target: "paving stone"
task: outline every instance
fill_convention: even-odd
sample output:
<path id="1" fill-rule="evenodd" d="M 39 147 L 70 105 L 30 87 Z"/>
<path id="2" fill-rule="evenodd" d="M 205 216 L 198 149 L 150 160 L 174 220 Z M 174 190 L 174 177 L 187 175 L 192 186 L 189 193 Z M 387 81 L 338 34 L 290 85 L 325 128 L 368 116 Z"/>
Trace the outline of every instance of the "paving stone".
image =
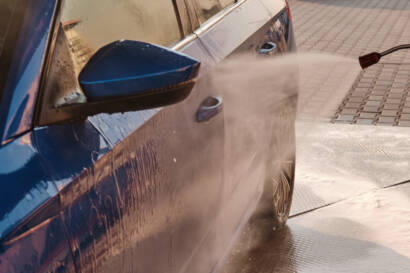
<path id="1" fill-rule="evenodd" d="M 370 83 L 374 82 L 374 79 L 372 78 L 363 78 L 359 81 L 362 82 L 370 82 Z"/>
<path id="2" fill-rule="evenodd" d="M 396 83 L 397 82 L 398 83 L 402 83 L 407 84 L 408 82 L 408 78 L 406 77 L 407 78 L 402 77 L 404 78 L 396 77 L 394 81 Z"/>
<path id="3" fill-rule="evenodd" d="M 369 96 L 368 100 L 371 101 L 379 101 L 383 100 L 384 96 L 378 96 L 373 95 Z"/>
<path id="4" fill-rule="evenodd" d="M 395 117 L 380 117 L 378 121 L 378 122 L 383 123 L 393 123 L 395 121 Z"/>
<path id="5" fill-rule="evenodd" d="M 381 114 L 383 116 L 391 117 L 395 117 L 397 115 L 398 111 L 394 110 L 383 110 Z"/>
<path id="6" fill-rule="evenodd" d="M 385 104 L 383 107 L 384 110 L 398 110 L 400 107 L 400 105 L 398 104 Z"/>
<path id="7" fill-rule="evenodd" d="M 356 114 L 358 110 L 356 109 L 343 109 L 341 112 L 341 114 L 354 115 Z"/>
<path id="8" fill-rule="evenodd" d="M 347 100 L 350 102 L 355 103 L 359 103 L 361 104 L 364 100 L 364 98 L 362 97 L 352 97 Z"/>
<path id="9" fill-rule="evenodd" d="M 391 86 L 393 87 L 391 88 L 396 88 L 400 89 L 401 88 L 405 89 L 406 85 L 405 83 L 398 82 L 394 82 Z"/>
<path id="10" fill-rule="evenodd" d="M 358 83 L 357 87 L 362 88 L 368 88 L 372 87 L 373 84 L 368 82 L 359 82 L 359 85 Z"/>
<path id="11" fill-rule="evenodd" d="M 382 79 L 384 80 L 377 79 L 376 82 L 375 86 L 376 84 L 376 86 L 380 85 L 385 86 L 389 86 L 393 83 L 392 82 L 391 80 L 387 80 L 389 81 Z"/>
<path id="12" fill-rule="evenodd" d="M 339 117 L 335 120 L 338 121 L 353 121 L 354 117 L 354 115 L 339 115 Z"/>
<path id="13" fill-rule="evenodd" d="M 399 121 L 398 126 L 406 127 L 410 127 L 410 121 Z"/>
<path id="14" fill-rule="evenodd" d="M 375 113 L 379 112 L 379 107 L 371 106 L 365 106 L 362 111 L 365 112 Z"/>
<path id="15" fill-rule="evenodd" d="M 363 112 L 359 115 L 359 119 L 374 119 L 376 117 L 376 113 L 371 113 Z"/>
<path id="16" fill-rule="evenodd" d="M 397 93 L 402 94 L 406 92 L 404 89 L 400 88 L 391 88 L 390 93 Z"/>
<path id="17" fill-rule="evenodd" d="M 381 103 L 381 101 L 370 101 L 366 102 L 365 106 L 379 106 Z"/>
<path id="18" fill-rule="evenodd" d="M 377 122 L 375 123 L 374 124 L 374 125 L 379 126 L 394 126 L 395 124 L 395 122 Z"/>
<path id="19" fill-rule="evenodd" d="M 362 92 L 363 94 L 367 94 L 370 89 L 371 88 L 355 88 L 354 91 L 354 93 L 358 93 Z"/>
<path id="20" fill-rule="evenodd" d="M 374 90 L 376 91 L 387 92 L 389 91 L 391 87 L 389 86 L 374 86 L 373 89 Z"/>
<path id="21" fill-rule="evenodd" d="M 393 104 L 400 104 L 401 100 L 402 99 L 388 99 L 387 98 L 386 103 Z"/>
<path id="22" fill-rule="evenodd" d="M 388 98 L 395 99 L 400 99 L 404 96 L 401 94 L 396 94 L 390 93 L 388 96 Z"/>
<path id="23" fill-rule="evenodd" d="M 365 119 L 360 118 L 355 122 L 358 124 L 365 125 L 369 125 L 373 124 L 374 120 L 372 119 Z"/>
<path id="24" fill-rule="evenodd" d="M 384 97 L 386 95 L 386 91 L 374 90 L 370 93 L 372 97 L 373 96 L 380 96 Z"/>
<path id="25" fill-rule="evenodd" d="M 410 114 L 403 114 L 400 116 L 400 120 L 410 120 Z"/>
<path id="26" fill-rule="evenodd" d="M 360 107 L 361 103 L 355 103 L 349 102 L 345 104 L 345 108 L 356 108 Z"/>

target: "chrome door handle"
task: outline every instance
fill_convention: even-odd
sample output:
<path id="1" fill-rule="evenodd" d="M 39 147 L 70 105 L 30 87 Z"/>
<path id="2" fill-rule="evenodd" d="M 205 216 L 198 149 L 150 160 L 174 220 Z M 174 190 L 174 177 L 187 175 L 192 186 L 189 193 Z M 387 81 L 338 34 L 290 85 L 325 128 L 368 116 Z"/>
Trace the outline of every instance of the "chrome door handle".
<path id="1" fill-rule="evenodd" d="M 223 99 L 220 97 L 215 96 L 211 96 L 207 98 L 201 103 L 201 104 L 196 114 L 196 121 L 199 122 L 204 122 L 208 121 L 214 117 L 221 112 L 222 112 L 223 108 Z"/>
<path id="2" fill-rule="evenodd" d="M 262 46 L 259 50 L 259 54 L 264 55 L 272 55 L 277 53 L 278 51 L 277 45 L 273 42 L 266 42 L 266 43 L 262 45 Z"/>

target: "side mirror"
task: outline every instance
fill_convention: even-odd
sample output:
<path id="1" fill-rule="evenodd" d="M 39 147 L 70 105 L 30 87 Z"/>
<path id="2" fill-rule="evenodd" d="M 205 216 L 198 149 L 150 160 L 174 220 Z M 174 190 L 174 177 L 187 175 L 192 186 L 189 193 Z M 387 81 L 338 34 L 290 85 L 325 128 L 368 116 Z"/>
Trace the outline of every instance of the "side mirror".
<path id="1" fill-rule="evenodd" d="M 79 74 L 78 81 L 87 101 L 83 103 L 67 104 L 53 108 L 47 116 L 53 118 L 42 125 L 70 120 L 76 120 L 100 113 L 112 113 L 132 111 L 154 108 L 173 104 L 184 100 L 190 93 L 195 84 L 201 62 L 183 54 L 166 48 L 151 44 L 137 41 L 121 40 L 107 45 L 98 50 L 91 58 Z"/>

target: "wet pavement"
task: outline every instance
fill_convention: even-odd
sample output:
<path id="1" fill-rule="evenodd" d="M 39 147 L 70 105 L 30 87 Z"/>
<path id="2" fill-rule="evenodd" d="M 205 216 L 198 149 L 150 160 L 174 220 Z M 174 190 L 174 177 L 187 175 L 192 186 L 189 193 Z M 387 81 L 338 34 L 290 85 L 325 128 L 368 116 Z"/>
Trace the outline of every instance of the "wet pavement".
<path id="1" fill-rule="evenodd" d="M 370 273 L 381 272 L 410 272 L 410 185 L 408 172 L 410 163 L 410 128 L 347 125 L 316 121 L 312 122 L 298 120 L 297 125 L 298 135 L 296 183 L 291 215 L 286 228 L 278 231 L 273 231 L 271 216 L 268 209 L 259 208 L 250 219 L 219 272 L 227 273 L 276 272 L 366 272 Z"/>
<path id="2" fill-rule="evenodd" d="M 303 89 L 297 124 L 297 155 L 295 191 L 291 214 L 287 227 L 278 231 L 273 231 L 270 212 L 260 207 L 250 218 L 224 263 L 216 270 L 223 273 L 308 272 L 344 272 L 393 273 L 410 272 L 410 130 L 409 103 L 408 64 L 410 60 L 410 50 L 389 58 L 373 68 L 364 72 L 345 67 L 336 66 L 319 75 L 313 68 L 310 73 L 301 73 Z M 410 0 L 291 0 L 291 5 L 299 51 L 332 53 L 355 58 L 368 51 L 385 49 L 398 43 L 410 41 Z"/>
<path id="3" fill-rule="evenodd" d="M 245 228 L 238 243 L 234 248 L 229 258 L 220 271 L 224 273 L 283 272 L 351 272 L 394 273 L 409 272 L 410 266 L 410 232 L 408 228 L 410 213 L 410 184 L 392 188 L 372 191 L 304 215 L 290 219 L 287 227 L 280 231 L 272 232 L 271 221 L 266 213 L 256 213 Z"/>

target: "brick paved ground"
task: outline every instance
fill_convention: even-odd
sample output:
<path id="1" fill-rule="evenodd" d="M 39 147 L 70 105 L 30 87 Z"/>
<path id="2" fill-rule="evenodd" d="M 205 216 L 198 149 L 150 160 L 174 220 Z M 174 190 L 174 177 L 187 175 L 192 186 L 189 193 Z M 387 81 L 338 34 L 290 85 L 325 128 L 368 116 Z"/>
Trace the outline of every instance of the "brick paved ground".
<path id="1" fill-rule="evenodd" d="M 410 43 L 410 0 L 290 0 L 293 15 L 296 38 L 299 51 L 318 52 L 334 54 L 356 58 L 361 55 L 373 51 L 381 51 L 402 43 Z M 410 126 L 410 95 L 409 91 L 410 65 L 410 50 L 395 53 L 382 59 L 381 63 L 365 71 L 360 72 L 353 85 L 349 90 L 340 106 L 335 109 L 332 121 L 338 123 L 349 123 Z M 323 92 L 306 92 L 310 100 L 321 97 Z M 338 75 L 332 76 L 339 79 Z"/>

